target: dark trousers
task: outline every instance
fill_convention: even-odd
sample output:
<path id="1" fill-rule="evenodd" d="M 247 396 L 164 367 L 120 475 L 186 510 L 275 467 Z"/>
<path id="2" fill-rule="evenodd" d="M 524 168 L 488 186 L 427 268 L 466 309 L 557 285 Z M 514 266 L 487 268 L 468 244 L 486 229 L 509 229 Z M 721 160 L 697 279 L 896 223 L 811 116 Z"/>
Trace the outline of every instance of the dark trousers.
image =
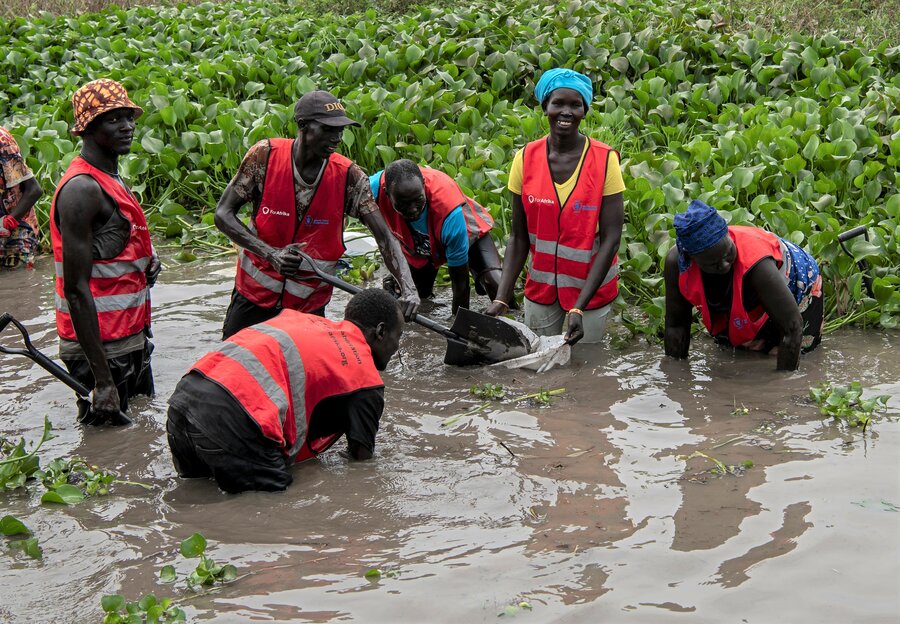
<path id="1" fill-rule="evenodd" d="M 130 398 L 139 395 L 153 396 L 154 392 L 154 384 L 151 366 L 151 356 L 154 346 L 150 341 L 145 339 L 144 348 L 121 356 L 107 359 L 108 364 L 120 399 L 120 408 L 121 412 L 127 412 Z M 68 360 L 63 359 L 64 364 L 72 376 L 89 389 L 93 389 L 96 384 L 93 373 L 87 360 L 81 359 Z"/>
<path id="2" fill-rule="evenodd" d="M 227 310 L 223 326 L 223 340 L 227 339 L 235 333 L 252 325 L 270 320 L 279 314 L 283 308 L 280 303 L 274 307 L 270 308 L 262 307 L 250 301 L 234 288 L 229 306 Z M 324 317 L 326 305 L 310 313 Z"/>
<path id="3" fill-rule="evenodd" d="M 186 478 L 213 478 L 222 490 L 229 493 L 238 493 L 251 490 L 264 491 L 281 491 L 286 489 L 293 480 L 287 460 L 279 448 L 272 442 L 264 438 L 258 430 L 250 431 L 252 423 L 247 423 L 248 434 L 257 436 L 259 444 L 251 437 L 235 440 L 233 444 L 222 444 L 213 440 L 209 435 L 194 425 L 188 416 L 174 406 L 170 406 L 166 425 L 168 442 L 172 453 L 175 467 L 179 475 Z M 234 434 L 223 429 L 214 436 L 220 439 Z M 240 414 L 243 419 L 250 420 L 246 415 Z M 224 419 L 231 414 L 223 414 Z"/>

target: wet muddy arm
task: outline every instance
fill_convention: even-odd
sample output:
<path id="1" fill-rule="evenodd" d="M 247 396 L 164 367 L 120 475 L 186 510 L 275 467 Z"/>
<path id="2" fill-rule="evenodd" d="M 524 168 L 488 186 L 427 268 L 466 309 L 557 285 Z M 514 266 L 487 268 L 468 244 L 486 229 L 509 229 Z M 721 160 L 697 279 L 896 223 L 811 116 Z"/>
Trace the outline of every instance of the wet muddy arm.
<path id="1" fill-rule="evenodd" d="M 399 300 L 405 319 L 410 320 L 417 310 L 420 302 L 415 284 L 399 243 L 388 227 L 380 211 L 376 210 L 360 216 L 360 220 L 370 230 L 378 245 L 383 258 L 389 271 L 397 281 L 401 290 L 401 295 Z"/>
<path id="2" fill-rule="evenodd" d="M 17 219 L 22 219 L 29 211 L 44 192 L 35 178 L 30 178 L 20 183 L 22 193 L 19 201 L 14 208 L 10 210 L 9 214 Z"/>
<path id="3" fill-rule="evenodd" d="M 467 263 L 463 265 L 454 267 L 447 266 L 453 294 L 452 299 L 452 314 L 456 314 L 459 307 L 469 308 L 470 298 L 469 268 Z"/>
<path id="4" fill-rule="evenodd" d="M 529 251 L 529 241 L 526 217 L 520 194 L 512 193 L 512 211 L 510 235 L 504 256 L 501 276 L 497 292 L 496 299 L 505 302 L 507 306 L 497 303 L 492 303 L 485 312 L 487 315 L 494 316 L 508 312 L 508 306 L 513 300 L 515 283 L 525 264 Z"/>
<path id="5" fill-rule="evenodd" d="M 673 247 L 666 257 L 664 270 L 665 282 L 665 317 L 664 346 L 666 355 L 680 359 L 687 358 L 690 344 L 690 336 L 693 308 L 680 292 L 679 283 L 678 259 L 677 248 Z"/>
<path id="6" fill-rule="evenodd" d="M 98 318 L 94 299 L 90 290 L 90 279 L 93 266 L 92 251 L 92 224 L 109 200 L 103 194 L 98 184 L 88 176 L 78 176 L 65 185 L 57 200 L 57 211 L 60 216 L 60 230 L 62 239 L 64 292 L 75 333 L 95 378 L 93 409 L 100 415 L 119 415 L 119 397 L 107 361 L 100 334 Z"/>
<path id="7" fill-rule="evenodd" d="M 777 369 L 793 371 L 798 368 L 801 348 L 803 324 L 799 308 L 782 275 L 771 258 L 765 258 L 747 272 L 746 280 L 748 284 L 756 293 L 763 309 L 779 328 L 782 336 L 777 355 Z"/>
<path id="8" fill-rule="evenodd" d="M 214 221 L 217 228 L 221 231 L 233 242 L 237 245 L 252 252 L 257 255 L 267 260 L 277 250 L 253 234 L 238 217 L 238 210 L 248 202 L 235 191 L 232 184 L 228 184 L 215 210 Z"/>

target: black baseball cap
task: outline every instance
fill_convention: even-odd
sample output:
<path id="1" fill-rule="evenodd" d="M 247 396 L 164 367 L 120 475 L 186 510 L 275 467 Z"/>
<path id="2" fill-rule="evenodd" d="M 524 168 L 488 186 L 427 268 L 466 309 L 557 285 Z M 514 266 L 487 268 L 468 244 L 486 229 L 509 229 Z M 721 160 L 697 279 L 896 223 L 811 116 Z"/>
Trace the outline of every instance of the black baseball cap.
<path id="1" fill-rule="evenodd" d="M 305 94 L 298 100 L 294 110 L 294 117 L 296 121 L 316 121 L 325 125 L 339 127 L 351 125 L 360 126 L 360 124 L 346 116 L 344 107 L 338 99 L 329 92 L 321 90 L 317 90 Z"/>

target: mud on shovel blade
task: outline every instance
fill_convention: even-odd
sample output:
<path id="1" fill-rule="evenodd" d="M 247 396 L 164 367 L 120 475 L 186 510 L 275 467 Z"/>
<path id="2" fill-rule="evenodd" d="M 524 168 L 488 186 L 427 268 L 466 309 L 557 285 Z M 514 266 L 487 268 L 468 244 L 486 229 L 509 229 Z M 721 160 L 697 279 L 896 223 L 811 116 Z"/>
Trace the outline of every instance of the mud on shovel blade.
<path id="1" fill-rule="evenodd" d="M 84 424 L 99 425 L 105 422 L 92 409 L 90 399 L 90 390 L 82 384 L 61 367 L 36 348 L 31 342 L 29 334 L 23 325 L 8 313 L 4 313 L 0 318 L 0 334 L 11 322 L 21 333 L 25 349 L 10 348 L 0 344 L 0 353 L 25 356 L 68 386 L 77 394 L 78 420 Z M 116 426 L 131 424 L 132 420 L 120 410 L 118 415 L 108 420 L 109 424 Z"/>
<path id="2" fill-rule="evenodd" d="M 513 326 L 498 318 L 491 317 L 469 309 L 460 307 L 450 331 L 464 339 L 460 342 L 448 341 L 444 362 L 451 365 L 465 365 L 486 362 L 494 363 L 524 356 L 531 352 L 531 342 Z"/>

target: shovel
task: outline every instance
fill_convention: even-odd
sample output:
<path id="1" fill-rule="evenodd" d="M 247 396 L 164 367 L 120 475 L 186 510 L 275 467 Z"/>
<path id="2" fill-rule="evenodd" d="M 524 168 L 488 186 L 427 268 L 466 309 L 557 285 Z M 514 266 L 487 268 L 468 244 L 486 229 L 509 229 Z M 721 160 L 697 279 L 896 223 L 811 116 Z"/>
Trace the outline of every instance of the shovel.
<path id="1" fill-rule="evenodd" d="M 530 350 L 530 343 L 509 325 L 498 319 L 465 309 L 460 307 L 452 329 L 442 325 L 431 319 L 420 314 L 413 315 L 412 320 L 418 324 L 445 337 L 448 342 L 444 360 L 447 365 L 464 366 L 487 362 L 495 362 L 527 354 Z M 304 252 L 295 247 L 293 252 L 305 261 L 322 281 L 352 294 L 360 293 L 362 289 L 322 270 L 314 260 Z"/>
<path id="2" fill-rule="evenodd" d="M 24 349 L 16 349 L 0 345 L 0 353 L 15 355 L 22 355 L 29 358 L 68 386 L 77 394 L 78 420 L 83 424 L 99 425 L 104 422 L 91 407 L 90 396 L 90 390 L 78 381 L 64 369 L 49 358 L 32 345 L 28 332 L 22 324 L 8 313 L 4 313 L 0 318 L 0 334 L 10 322 L 18 329 L 22 336 L 25 347 Z M 118 415 L 109 420 L 109 424 L 116 426 L 131 424 L 132 420 L 120 410 Z"/>

